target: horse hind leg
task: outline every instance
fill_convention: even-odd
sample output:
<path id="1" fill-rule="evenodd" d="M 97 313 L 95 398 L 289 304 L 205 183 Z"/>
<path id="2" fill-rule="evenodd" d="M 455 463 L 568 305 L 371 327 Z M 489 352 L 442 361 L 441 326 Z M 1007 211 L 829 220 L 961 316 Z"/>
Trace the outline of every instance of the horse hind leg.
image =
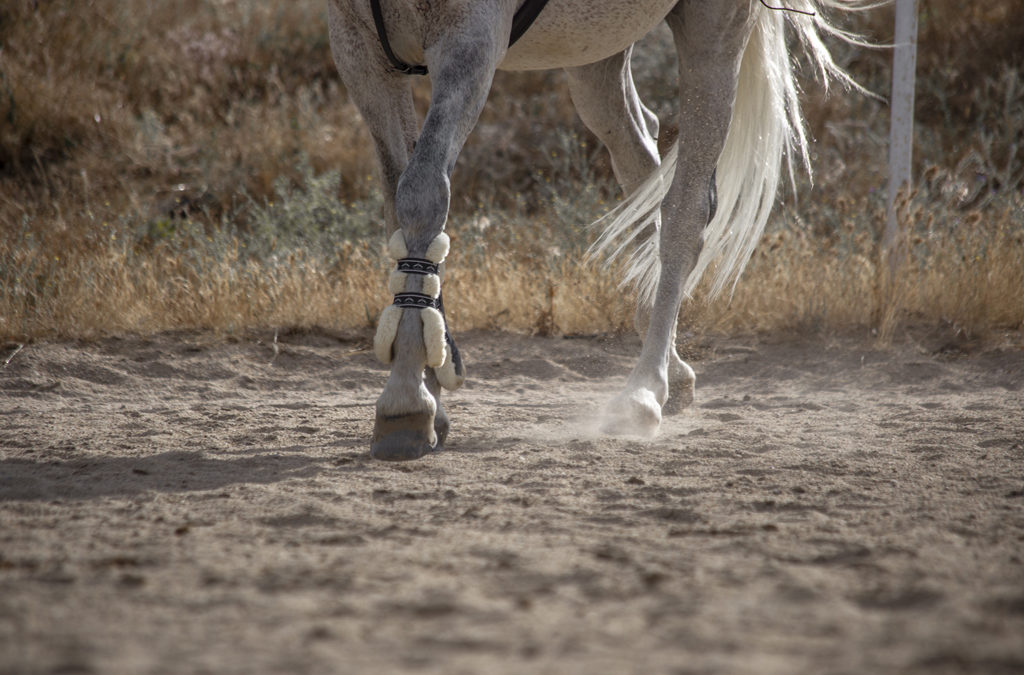
<path id="1" fill-rule="evenodd" d="M 669 389 L 668 398 L 662 406 L 662 415 L 680 414 L 694 402 L 695 394 L 696 376 L 691 366 L 680 357 L 677 347 L 678 318 L 679 312 L 677 311 L 669 342 L 668 355 L 668 377 Z M 651 307 L 646 298 L 640 297 L 634 317 L 634 326 L 639 335 L 645 340 L 651 317 Z M 717 193 L 715 173 L 713 170 L 707 191 L 709 207 L 707 225 L 713 220 L 717 209 Z M 688 273 L 682 278 L 686 279 Z"/>
<path id="2" fill-rule="evenodd" d="M 660 160 L 656 142 L 659 126 L 658 117 L 642 103 L 633 80 L 630 64 L 632 46 L 623 52 L 596 63 L 566 70 L 570 93 L 580 118 L 609 150 L 616 177 L 626 196 L 659 168 Z M 668 376 L 670 397 L 662 409 L 666 414 L 680 412 L 693 401 L 695 376 L 691 367 L 682 360 L 675 347 L 675 327 L 673 327 L 669 356 Z M 645 340 L 650 320 L 651 308 L 646 299 L 640 299 L 633 321 L 638 334 Z M 660 228 L 660 214 L 655 214 L 654 224 L 643 237 L 657 236 Z"/>
<path id="3" fill-rule="evenodd" d="M 614 172 L 621 187 L 628 194 L 653 172 L 660 164 L 656 140 L 658 129 L 658 118 L 641 102 L 634 83 L 630 67 L 631 46 L 625 51 L 593 64 L 566 69 L 570 94 L 578 114 L 583 122 L 602 142 L 610 152 Z"/>
<path id="4" fill-rule="evenodd" d="M 725 141 L 736 93 L 740 59 L 752 29 L 749 3 L 684 1 L 677 5 L 667 18 L 679 56 L 680 102 L 679 162 L 661 209 L 662 221 L 659 237 L 660 272 L 642 351 L 622 393 L 614 399 L 608 410 L 607 432 L 652 435 L 658 430 L 669 393 L 669 379 L 677 320 L 683 296 L 683 284 L 696 265 L 703 242 L 703 231 L 715 208 L 714 174 Z"/>
<path id="5" fill-rule="evenodd" d="M 678 318 L 673 326 L 669 343 L 668 364 L 668 398 L 662 406 L 662 415 L 669 415 L 679 414 L 692 404 L 695 397 L 696 376 L 692 368 L 679 354 L 676 346 L 678 323 Z M 634 317 L 634 329 L 645 341 L 651 317 L 651 306 L 641 299 L 638 303 Z"/>

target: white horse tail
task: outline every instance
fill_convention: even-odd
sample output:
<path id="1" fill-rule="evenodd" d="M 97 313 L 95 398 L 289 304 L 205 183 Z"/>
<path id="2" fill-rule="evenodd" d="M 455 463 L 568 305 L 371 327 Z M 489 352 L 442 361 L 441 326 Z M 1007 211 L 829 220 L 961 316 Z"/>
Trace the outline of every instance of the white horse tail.
<path id="1" fill-rule="evenodd" d="M 717 295 L 731 283 L 733 288 L 761 237 L 777 194 L 784 158 L 792 180 L 794 155 L 809 169 L 807 141 L 785 29 L 788 22 L 827 82 L 831 77 L 857 89 L 861 88 L 835 63 L 820 36 L 830 34 L 861 44 L 857 37 L 836 28 L 821 15 L 821 9 L 852 10 L 866 9 L 878 5 L 867 0 L 788 0 L 782 4 L 787 10 L 771 10 L 756 0 L 751 0 L 752 9 L 757 21 L 741 59 L 736 98 L 727 137 L 717 167 L 718 211 L 705 230 L 704 248 L 683 289 L 690 295 L 711 264 L 715 264 L 710 294 Z M 657 236 L 648 237 L 641 245 L 634 244 L 642 232 L 657 221 L 658 209 L 672 182 L 678 157 L 678 146 L 674 147 L 653 174 L 617 207 L 594 224 L 603 229 L 588 255 L 613 259 L 630 250 L 623 284 L 637 283 L 642 301 L 651 303 L 660 273 Z"/>

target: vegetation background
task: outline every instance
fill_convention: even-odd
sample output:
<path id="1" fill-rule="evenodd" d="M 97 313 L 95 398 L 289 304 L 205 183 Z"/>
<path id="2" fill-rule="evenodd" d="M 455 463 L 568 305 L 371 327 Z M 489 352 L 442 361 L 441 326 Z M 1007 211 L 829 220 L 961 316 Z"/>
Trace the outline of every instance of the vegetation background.
<path id="1" fill-rule="evenodd" d="M 323 0 L 166 0 L 7 0 L 0 8 L 0 338 L 15 341 L 187 328 L 234 334 L 265 327 L 347 330 L 370 326 L 387 300 L 375 165 L 367 133 L 341 85 L 330 57 Z M 688 331 L 874 331 L 884 337 L 903 327 L 924 327 L 971 338 L 1024 326 L 1024 29 L 1022 0 L 969 3 L 921 0 L 914 192 L 899 211 L 909 259 L 898 279 L 888 279 L 879 243 L 883 222 L 888 113 L 884 100 L 822 87 L 805 68 L 805 110 L 813 139 L 815 180 L 787 186 L 763 242 L 734 294 L 708 303 L 700 293 L 683 310 Z M 560 71 L 498 75 L 488 106 L 456 169 L 450 230 L 454 240 L 446 288 L 454 328 L 497 328 L 553 334 L 625 330 L 632 324 L 631 295 L 618 289 L 617 275 L 581 259 L 593 234 L 584 227 L 619 199 L 605 152 L 575 116 Z M 675 63 L 667 34 L 658 30 L 641 45 L 634 64 L 642 96 L 662 117 L 662 145 L 674 138 Z M 835 45 L 836 57 L 869 90 L 888 95 L 890 52 Z M 892 10 L 881 9 L 855 17 L 852 27 L 881 44 L 891 40 Z M 418 82 L 418 104 L 425 109 L 430 83 Z"/>

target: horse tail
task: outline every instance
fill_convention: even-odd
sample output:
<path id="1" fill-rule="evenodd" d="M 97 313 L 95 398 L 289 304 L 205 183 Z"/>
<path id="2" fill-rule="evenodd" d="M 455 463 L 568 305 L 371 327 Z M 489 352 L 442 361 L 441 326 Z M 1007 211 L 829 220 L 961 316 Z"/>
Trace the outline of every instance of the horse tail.
<path id="1" fill-rule="evenodd" d="M 786 11 L 768 9 L 758 0 L 750 0 L 757 20 L 741 59 L 736 98 L 727 137 L 717 165 L 718 210 L 704 232 L 704 245 L 696 265 L 684 284 L 685 294 L 691 294 L 709 267 L 714 267 L 710 293 L 714 297 L 731 284 L 733 289 L 763 233 L 777 192 L 784 165 L 792 182 L 795 158 L 810 172 L 808 145 L 791 57 L 785 34 L 786 23 L 790 24 L 826 83 L 831 79 L 863 91 L 833 59 L 821 36 L 828 33 L 858 44 L 865 44 L 856 36 L 836 28 L 821 13 L 821 9 L 852 10 L 865 9 L 882 4 L 864 0 L 786 0 Z M 657 213 L 672 181 L 679 155 L 676 144 L 649 178 L 611 212 L 593 224 L 602 230 L 589 252 L 589 256 L 613 259 L 629 252 L 623 284 L 637 284 L 642 302 L 651 303 L 660 273 L 658 235 L 637 241 L 657 223 Z"/>

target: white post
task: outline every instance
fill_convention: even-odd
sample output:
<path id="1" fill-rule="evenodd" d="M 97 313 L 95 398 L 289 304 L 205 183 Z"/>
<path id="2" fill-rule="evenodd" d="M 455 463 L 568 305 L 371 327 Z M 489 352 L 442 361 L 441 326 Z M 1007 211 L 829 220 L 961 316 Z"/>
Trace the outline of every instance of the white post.
<path id="1" fill-rule="evenodd" d="M 890 121 L 889 151 L 888 216 L 884 245 L 890 252 L 896 240 L 897 232 L 896 201 L 902 191 L 909 190 L 911 184 L 911 171 L 917 38 L 917 0 L 895 0 L 895 26 Z"/>

